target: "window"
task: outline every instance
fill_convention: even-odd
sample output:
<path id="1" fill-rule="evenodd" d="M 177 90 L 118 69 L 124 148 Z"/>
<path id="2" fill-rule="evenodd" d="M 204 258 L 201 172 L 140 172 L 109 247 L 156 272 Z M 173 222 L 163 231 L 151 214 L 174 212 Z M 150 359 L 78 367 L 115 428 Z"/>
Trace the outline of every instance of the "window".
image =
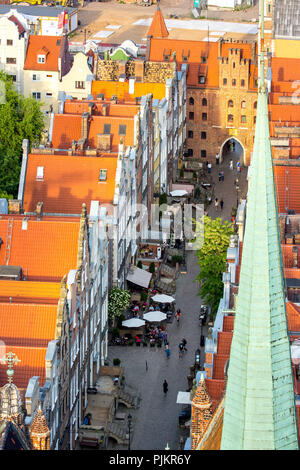
<path id="1" fill-rule="evenodd" d="M 236 79 L 233 79 L 232 82 L 232 86 L 236 86 Z"/>
<path id="2" fill-rule="evenodd" d="M 45 63 L 46 59 L 45 60 L 45 55 L 38 55 L 37 58 L 37 62 L 40 63 Z"/>
<path id="3" fill-rule="evenodd" d="M 99 177 L 99 181 L 106 181 L 107 177 L 107 169 L 100 169 Z"/>
<path id="4" fill-rule="evenodd" d="M 125 136 L 126 134 L 126 125 L 119 125 L 119 135 L 121 135 Z"/>
<path id="5" fill-rule="evenodd" d="M 207 63 L 207 58 L 205 57 L 201 57 L 201 62 L 203 63 Z"/>
<path id="6" fill-rule="evenodd" d="M 207 121 L 207 113 L 202 113 L 202 119 L 203 121 Z"/>
<path id="7" fill-rule="evenodd" d="M 257 109 L 257 101 L 255 101 L 254 104 L 254 109 Z"/>
<path id="8" fill-rule="evenodd" d="M 44 167 L 42 166 L 38 166 L 37 169 L 36 178 L 37 180 L 41 180 L 44 179 Z"/>
<path id="9" fill-rule="evenodd" d="M 202 100 L 202 106 L 207 106 L 207 100 L 208 99 L 204 98 Z"/>
<path id="10" fill-rule="evenodd" d="M 106 134 L 110 134 L 111 129 L 111 125 L 109 124 L 104 124 L 104 128 L 103 133 Z"/>
<path id="11" fill-rule="evenodd" d="M 194 112 L 189 112 L 189 118 L 190 120 L 194 120 Z"/>
<path id="12" fill-rule="evenodd" d="M 46 94 L 46 98 L 52 98 L 52 93 L 50 92 L 46 92 L 45 96 Z"/>
<path id="13" fill-rule="evenodd" d="M 245 85 L 245 81 L 243 78 L 241 81 L 241 87 L 244 87 Z"/>
<path id="14" fill-rule="evenodd" d="M 41 98 L 41 93 L 39 92 L 34 92 L 33 91 L 32 96 L 35 100 L 40 100 Z"/>
<path id="15" fill-rule="evenodd" d="M 193 136 L 193 131 L 188 131 L 188 138 L 191 138 L 192 140 Z"/>
<path id="16" fill-rule="evenodd" d="M 201 150 L 201 156 L 202 158 L 206 158 L 206 150 Z"/>
<path id="17" fill-rule="evenodd" d="M 7 39 L 7 46 L 12 46 L 13 44 L 13 40 L 9 39 Z"/>
<path id="18" fill-rule="evenodd" d="M 204 84 L 205 82 L 205 76 L 200 75 L 198 78 L 198 83 L 200 84 Z"/>
<path id="19" fill-rule="evenodd" d="M 223 78 L 223 85 L 227 85 L 227 78 Z"/>
<path id="20" fill-rule="evenodd" d="M 228 102 L 228 107 L 233 108 L 234 106 L 233 102 L 234 101 L 230 100 Z"/>
<path id="21" fill-rule="evenodd" d="M 228 118 L 228 122 L 233 122 L 233 115 L 229 114 L 227 120 Z"/>
<path id="22" fill-rule="evenodd" d="M 207 132 L 203 131 L 201 133 L 201 139 L 205 140 L 206 138 L 206 133 Z"/>
<path id="23" fill-rule="evenodd" d="M 11 58 L 7 57 L 6 59 L 6 63 L 9 64 L 16 64 L 16 58 Z"/>
<path id="24" fill-rule="evenodd" d="M 246 123 L 246 117 L 247 116 L 243 115 L 241 117 L 241 123 Z"/>
<path id="25" fill-rule="evenodd" d="M 40 75 L 38 74 L 33 74 L 32 76 L 32 80 L 35 81 L 40 81 Z"/>
<path id="26" fill-rule="evenodd" d="M 75 81 L 75 88 L 78 89 L 84 89 L 85 87 L 84 81 Z"/>
<path id="27" fill-rule="evenodd" d="M 246 103 L 247 102 L 243 101 L 241 103 L 241 108 L 246 108 Z"/>
<path id="28" fill-rule="evenodd" d="M 233 62 L 233 68 L 235 68 L 235 62 Z"/>
<path id="29" fill-rule="evenodd" d="M 188 156 L 193 156 L 193 149 L 190 149 L 189 147 L 188 152 Z"/>
<path id="30" fill-rule="evenodd" d="M 192 97 L 189 98 L 189 103 L 190 105 L 194 105 L 194 98 Z"/>
<path id="31" fill-rule="evenodd" d="M 255 115 L 253 121 L 255 125 L 256 122 L 256 117 Z"/>
<path id="32" fill-rule="evenodd" d="M 12 79 L 13 82 L 16 82 L 16 75 L 9 75 Z"/>

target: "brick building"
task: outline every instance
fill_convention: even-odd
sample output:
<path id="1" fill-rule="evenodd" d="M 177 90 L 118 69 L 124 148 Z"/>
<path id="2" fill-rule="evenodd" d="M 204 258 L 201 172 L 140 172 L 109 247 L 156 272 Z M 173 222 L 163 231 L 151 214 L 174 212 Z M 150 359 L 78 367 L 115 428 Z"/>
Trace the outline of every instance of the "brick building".
<path id="1" fill-rule="evenodd" d="M 151 61 L 169 63 L 176 63 L 177 69 L 181 68 L 183 63 L 187 66 L 187 123 L 186 128 L 187 136 L 185 157 L 191 159 L 195 158 L 203 162 L 210 161 L 215 161 L 215 156 L 218 152 L 223 158 L 227 148 L 225 144 L 231 139 L 235 139 L 241 146 L 243 151 L 240 159 L 245 165 L 249 165 L 253 144 L 256 111 L 257 91 L 257 41 L 249 42 L 233 40 L 211 40 L 201 41 L 169 39 L 166 35 L 166 27 L 162 25 L 163 19 L 160 10 L 155 15 L 151 26 L 148 32 L 147 59 Z M 154 26 L 155 21 L 160 24 Z"/>

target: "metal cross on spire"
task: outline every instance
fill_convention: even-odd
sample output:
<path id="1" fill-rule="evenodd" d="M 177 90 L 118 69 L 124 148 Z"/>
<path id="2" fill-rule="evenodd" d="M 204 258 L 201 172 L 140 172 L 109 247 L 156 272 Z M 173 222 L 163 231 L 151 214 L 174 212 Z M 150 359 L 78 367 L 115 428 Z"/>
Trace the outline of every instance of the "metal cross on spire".
<path id="1" fill-rule="evenodd" d="M 3 364 L 7 364 L 7 370 L 8 382 L 12 384 L 14 372 L 13 365 L 17 365 L 21 360 L 20 361 L 14 352 L 13 354 L 10 350 L 6 355 L 1 358 L 0 361 Z"/>

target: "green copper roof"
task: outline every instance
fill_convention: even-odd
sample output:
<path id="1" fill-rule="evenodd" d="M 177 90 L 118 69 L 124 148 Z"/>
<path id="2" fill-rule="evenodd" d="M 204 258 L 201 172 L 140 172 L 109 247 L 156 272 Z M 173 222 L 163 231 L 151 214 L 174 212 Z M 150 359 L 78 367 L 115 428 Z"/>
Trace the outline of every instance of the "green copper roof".
<path id="1" fill-rule="evenodd" d="M 235 321 L 228 372 L 221 449 L 261 450 L 274 449 L 298 449 L 298 442 L 294 393 L 289 341 L 287 327 L 278 222 L 268 117 L 267 95 L 264 87 L 261 83 L 258 100 L 255 138 L 251 166 L 251 175 L 248 191 L 247 214 Z"/>

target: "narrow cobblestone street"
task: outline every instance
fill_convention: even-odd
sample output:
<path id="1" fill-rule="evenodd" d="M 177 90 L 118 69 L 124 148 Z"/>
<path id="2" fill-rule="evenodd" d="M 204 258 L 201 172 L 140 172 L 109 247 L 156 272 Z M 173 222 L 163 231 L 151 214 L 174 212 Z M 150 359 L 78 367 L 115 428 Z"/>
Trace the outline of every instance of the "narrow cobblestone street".
<path id="1" fill-rule="evenodd" d="M 198 294 L 199 286 L 195 279 L 199 271 L 196 254 L 192 251 L 187 251 L 187 274 L 180 274 L 176 282 L 176 307 L 181 309 L 183 314 L 179 327 L 174 319 L 173 324 L 167 324 L 168 338 L 172 355 L 167 359 L 163 348 L 147 348 L 132 346 L 110 346 L 109 351 L 109 358 L 110 364 L 116 356 L 121 359 L 121 365 L 124 369 L 126 385 L 135 390 L 141 397 L 140 408 L 129 412 L 133 417 L 133 426 L 131 444 L 131 450 L 163 450 L 168 443 L 171 450 L 178 450 L 180 437 L 183 433 L 178 424 L 178 414 L 183 406 L 176 404 L 178 391 L 186 391 L 188 387 L 187 376 L 189 372 L 189 367 L 193 365 L 195 360 L 195 351 L 200 345 L 200 334 L 207 335 L 207 326 L 203 327 L 203 332 L 199 324 L 199 313 L 201 300 Z M 230 222 L 232 206 L 236 206 L 237 198 L 246 197 L 246 184 L 247 168 L 243 167 L 241 173 L 237 173 L 235 166 L 231 171 L 229 167 L 230 158 L 234 157 L 236 162 L 238 155 L 228 154 L 220 165 L 213 165 L 212 171 L 215 197 L 224 200 L 224 209 L 216 211 L 213 200 L 208 209 L 208 215 L 214 218 L 219 217 Z M 187 339 L 187 350 L 182 359 L 179 359 L 178 346 L 183 336 Z M 169 388 L 167 396 L 164 395 L 162 385 L 165 378 L 168 382 Z M 219 183 L 218 178 L 219 171 L 224 171 L 224 181 Z M 240 191 L 237 194 L 234 182 L 238 178 Z M 201 348 L 201 365 L 204 360 L 204 348 Z"/>

